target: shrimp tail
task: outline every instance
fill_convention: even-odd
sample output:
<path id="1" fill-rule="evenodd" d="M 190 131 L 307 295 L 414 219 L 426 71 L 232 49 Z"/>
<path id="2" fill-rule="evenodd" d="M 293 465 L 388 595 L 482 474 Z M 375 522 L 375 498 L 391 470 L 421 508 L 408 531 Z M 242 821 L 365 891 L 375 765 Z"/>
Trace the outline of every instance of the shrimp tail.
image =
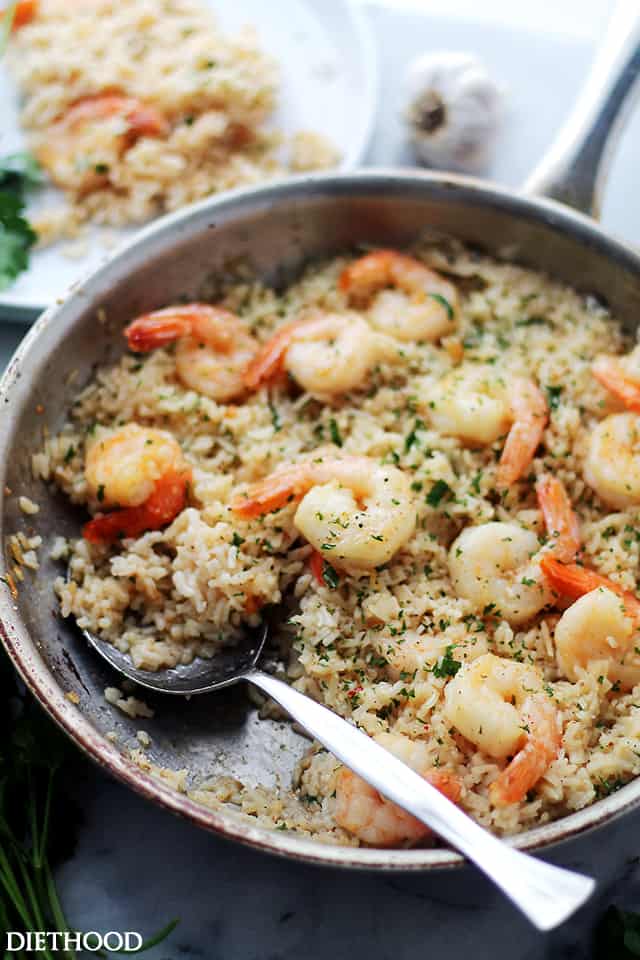
<path id="1" fill-rule="evenodd" d="M 557 713 L 550 703 L 541 699 L 540 694 L 529 697 L 523 707 L 524 726 L 528 730 L 526 742 L 507 766 L 489 787 L 489 797 L 494 806 L 500 807 L 520 802 L 542 777 L 552 762 L 557 758 L 561 744 L 561 735 L 557 721 Z"/>
<path id="2" fill-rule="evenodd" d="M 315 329 L 322 329 L 325 320 L 312 311 L 282 326 L 262 347 L 256 356 L 249 364 L 244 375 L 245 386 L 250 390 L 255 390 L 264 384 L 273 382 L 283 371 L 287 350 L 302 331 L 309 333 Z"/>
<path id="3" fill-rule="evenodd" d="M 122 116 L 128 125 L 130 135 L 155 137 L 166 136 L 170 129 L 168 121 L 159 111 L 135 98 L 126 97 L 114 92 L 104 92 L 99 94 L 82 97 L 70 106 L 61 121 L 68 130 L 87 123 L 115 116 Z"/>
<path id="4" fill-rule="evenodd" d="M 434 767 L 434 769 L 425 775 L 425 779 L 448 799 L 454 803 L 458 803 L 462 794 L 462 784 L 459 778 L 451 773 Z"/>
<path id="5" fill-rule="evenodd" d="M 561 561 L 568 562 L 572 561 L 579 551 L 581 542 L 579 522 L 565 488 L 561 481 L 546 473 L 537 480 L 536 491 L 540 508 L 542 512 L 547 532 L 554 540 L 552 551 L 555 557 Z"/>
<path id="6" fill-rule="evenodd" d="M 309 562 L 310 570 L 313 576 L 319 585 L 326 586 L 323 574 L 324 572 L 324 559 L 318 550 L 313 550 Z"/>
<path id="7" fill-rule="evenodd" d="M 512 386 L 511 406 L 514 419 L 503 449 L 498 468 L 496 482 L 499 489 L 506 489 L 521 478 L 530 465 L 543 436 L 548 419 L 548 408 L 544 397 L 539 389 L 533 382 L 523 379 L 517 379 Z"/>
<path id="8" fill-rule="evenodd" d="M 174 472 L 168 473 L 157 482 L 155 490 L 141 506 L 115 510 L 103 516 L 94 518 L 83 527 L 83 537 L 91 543 L 110 544 L 121 538 L 128 537 L 136 537 L 150 530 L 157 530 L 166 526 L 183 510 L 186 503 L 191 477 L 191 471 Z"/>
<path id="9" fill-rule="evenodd" d="M 313 484 L 313 474 L 308 464 L 299 464 L 293 467 L 284 467 L 262 480 L 251 486 L 246 493 L 239 494 L 231 501 L 231 510 L 237 515 L 246 519 L 251 519 L 272 512 L 301 497 L 307 492 Z"/>
<path id="10" fill-rule="evenodd" d="M 603 387 L 624 404 L 626 408 L 634 412 L 640 412 L 640 383 L 626 375 L 615 358 L 607 357 L 600 357 L 594 363 L 592 369 L 593 375 Z"/>
<path id="11" fill-rule="evenodd" d="M 38 11 L 38 0 L 19 0 L 16 4 L 11 25 L 11 30 L 15 31 L 21 27 L 26 25 L 34 19 Z M 4 10 L 0 11 L 0 27 L 4 18 L 9 15 L 11 9 L 11 5 L 8 10 Z"/>
<path id="12" fill-rule="evenodd" d="M 604 588 L 611 591 L 622 598 L 627 614 L 640 624 L 640 601 L 632 592 L 625 590 L 617 583 L 591 569 L 570 563 L 562 563 L 549 554 L 541 556 L 540 566 L 543 573 L 552 589 L 559 595 L 573 601 L 598 588 Z"/>

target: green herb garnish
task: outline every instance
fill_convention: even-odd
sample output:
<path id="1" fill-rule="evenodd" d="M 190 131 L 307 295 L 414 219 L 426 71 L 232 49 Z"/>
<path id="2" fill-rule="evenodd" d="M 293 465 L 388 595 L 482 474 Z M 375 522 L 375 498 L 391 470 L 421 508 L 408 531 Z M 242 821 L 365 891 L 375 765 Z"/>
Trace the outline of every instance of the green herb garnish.
<path id="1" fill-rule="evenodd" d="M 424 422 L 418 418 L 415 421 L 412 429 L 405 439 L 405 452 L 408 452 L 417 442 L 417 432 L 424 428 Z"/>
<path id="2" fill-rule="evenodd" d="M 337 422 L 334 417 L 329 420 L 329 427 L 331 439 L 334 444 L 339 447 L 343 447 L 343 439 L 340 432 Z"/>
<path id="3" fill-rule="evenodd" d="M 435 482 L 426 497 L 426 501 L 429 506 L 436 508 L 445 497 L 449 497 L 452 491 L 449 485 L 444 480 L 440 479 Z"/>
<path id="4" fill-rule="evenodd" d="M 433 666 L 432 671 L 433 675 L 438 678 L 452 677 L 456 675 L 462 664 L 453 657 L 452 653 L 455 648 L 456 644 L 451 644 L 446 647 L 445 652 L 441 659 Z"/>
<path id="5" fill-rule="evenodd" d="M 323 560 L 322 578 L 325 584 L 331 589 L 336 589 L 339 585 L 340 579 L 336 570 L 325 560 Z"/>
<path id="6" fill-rule="evenodd" d="M 454 316 L 454 312 L 452 307 L 448 300 L 445 297 L 438 293 L 430 293 L 427 295 L 439 303 L 446 309 L 449 320 L 453 320 Z"/>
<path id="7" fill-rule="evenodd" d="M 547 386 L 546 389 L 550 409 L 555 410 L 558 408 L 563 388 L 560 384 L 556 386 Z"/>
<path id="8" fill-rule="evenodd" d="M 0 159 L 0 290 L 5 289 L 12 284 L 16 277 L 28 267 L 30 249 L 38 238 L 24 215 L 26 189 L 42 182 L 36 160 L 28 154 L 14 154 Z"/>

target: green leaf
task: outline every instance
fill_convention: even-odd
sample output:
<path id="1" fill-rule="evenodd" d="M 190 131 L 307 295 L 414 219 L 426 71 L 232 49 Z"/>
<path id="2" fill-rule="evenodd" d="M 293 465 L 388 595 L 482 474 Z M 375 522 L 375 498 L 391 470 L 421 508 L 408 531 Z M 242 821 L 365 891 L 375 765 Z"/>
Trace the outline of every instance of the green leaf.
<path id="1" fill-rule="evenodd" d="M 445 496 L 451 496 L 451 488 L 444 480 L 440 479 L 435 482 L 426 497 L 426 501 L 428 505 L 435 508 L 438 506 Z"/>
<path id="2" fill-rule="evenodd" d="M 0 158 L 0 187 L 4 188 L 8 186 L 13 187 L 17 185 L 23 188 L 30 186 L 40 186 L 43 182 L 43 174 L 34 155 L 24 152 L 12 154 Z"/>
<path id="3" fill-rule="evenodd" d="M 405 439 L 405 452 L 409 452 L 412 447 L 417 443 L 417 432 L 425 427 L 424 421 L 418 418 L 415 421 L 412 429 Z"/>
<path id="4" fill-rule="evenodd" d="M 340 580 L 339 575 L 332 565 L 325 560 L 323 560 L 323 564 L 322 577 L 326 585 L 331 589 L 335 589 L 339 586 Z"/>
<path id="5" fill-rule="evenodd" d="M 429 293 L 428 295 L 433 299 L 439 303 L 446 309 L 449 321 L 453 320 L 454 316 L 454 312 L 452 307 L 448 300 L 445 297 L 438 293 Z"/>
<path id="6" fill-rule="evenodd" d="M 334 417 L 329 420 L 329 426 L 331 438 L 332 441 L 336 446 L 341 447 L 343 446 L 343 441 L 337 422 Z"/>
<path id="7" fill-rule="evenodd" d="M 546 387 L 547 396 L 550 409 L 553 410 L 557 409 L 560 402 L 560 398 L 563 391 L 563 385 L 553 385 Z"/>
<path id="8" fill-rule="evenodd" d="M 451 644 L 446 647 L 445 652 L 441 659 L 436 663 L 432 669 L 433 675 L 438 678 L 452 677 L 456 675 L 463 663 L 454 659 L 452 653 L 455 648 L 456 644 Z"/>
<path id="9" fill-rule="evenodd" d="M 39 169 L 34 159 L 28 154 L 14 154 L 0 159 L 0 290 L 5 289 L 28 267 L 30 250 L 37 240 L 36 235 L 24 214 L 24 194 L 27 187 L 35 185 L 41 182 Z"/>

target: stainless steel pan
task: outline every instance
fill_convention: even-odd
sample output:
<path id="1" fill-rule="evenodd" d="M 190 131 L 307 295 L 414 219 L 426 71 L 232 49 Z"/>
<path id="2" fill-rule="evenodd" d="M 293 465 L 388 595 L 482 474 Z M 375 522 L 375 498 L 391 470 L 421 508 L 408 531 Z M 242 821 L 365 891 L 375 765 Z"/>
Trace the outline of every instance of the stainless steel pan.
<path id="1" fill-rule="evenodd" d="M 454 175 L 388 170 L 300 178 L 211 200 L 154 224 L 39 320 L 14 357 L 0 387 L 0 531 L 3 541 L 17 530 L 31 528 L 43 536 L 42 566 L 36 577 L 28 575 L 16 598 L 0 583 L 0 628 L 6 648 L 30 689 L 77 744 L 114 775 L 144 795 L 204 827 L 271 852 L 315 862 L 389 869 L 431 868 L 460 863 L 460 856 L 446 849 L 389 851 L 330 847 L 283 832 L 261 829 L 231 814 L 209 810 L 139 769 L 121 748 L 133 744 L 136 726 L 104 702 L 103 689 L 114 681 L 103 662 L 91 652 L 72 625 L 57 618 L 51 581 L 61 572 L 46 554 L 54 533 L 78 534 L 80 518 L 61 496 L 31 478 L 30 455 L 40 447 L 43 429 L 58 430 L 80 385 L 88 380 L 95 365 L 116 359 L 123 349 L 122 327 L 134 314 L 170 303 L 182 295 L 205 297 L 215 289 L 215 278 L 237 259 L 247 260 L 257 274 L 271 282 L 287 283 L 309 259 L 335 254 L 361 242 L 403 247 L 428 228 L 459 238 L 490 253 L 534 267 L 605 300 L 632 333 L 640 315 L 640 258 L 634 250 L 608 236 L 595 221 L 607 156 L 640 64 L 640 37 L 634 0 L 621 5 L 573 118 L 521 193 Z M 188 768 L 196 781 L 224 773 L 249 783 L 288 782 L 294 764 L 307 745 L 288 725 L 259 720 L 240 689 L 186 703 L 163 698 L 153 721 L 143 721 L 153 738 L 152 760 L 173 769 Z M 583 811 L 518 836 L 517 846 L 539 849 L 605 824 L 640 803 L 640 779 Z M 17 494 L 25 494 L 42 504 L 38 516 L 25 518 L 17 507 Z M 71 690 L 80 696 L 76 706 L 64 695 Z M 117 732 L 118 746 L 105 736 Z"/>

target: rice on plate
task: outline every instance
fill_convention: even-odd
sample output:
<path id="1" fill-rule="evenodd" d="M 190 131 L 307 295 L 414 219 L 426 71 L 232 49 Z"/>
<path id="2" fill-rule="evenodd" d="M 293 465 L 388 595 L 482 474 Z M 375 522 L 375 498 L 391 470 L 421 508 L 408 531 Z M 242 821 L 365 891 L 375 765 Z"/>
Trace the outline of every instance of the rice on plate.
<path id="1" fill-rule="evenodd" d="M 131 655 L 134 665 L 152 670 L 211 656 L 267 604 L 295 604 L 282 636 L 289 642 L 279 668 L 297 688 L 327 704 L 412 765 L 478 821 L 500 835 L 516 833 L 586 806 L 640 773 L 640 658 L 636 590 L 640 534 L 640 490 L 635 463 L 640 389 L 636 355 L 605 308 L 540 274 L 488 259 L 447 241 L 410 252 L 376 251 L 313 265 L 288 290 L 275 290 L 247 279 L 231 281 L 216 304 L 186 304 L 134 319 L 125 332 L 132 352 L 97 373 L 75 401 L 67 424 L 33 459 L 34 472 L 93 513 L 80 538 L 69 544 L 69 575 L 55 583 L 62 613 Z M 204 803 L 232 803 L 265 822 L 304 831 L 328 842 L 394 846 L 431 842 L 427 829 L 383 799 L 315 745 L 297 769 L 293 792 L 249 789 L 228 781 L 193 794 Z"/>
<path id="2" fill-rule="evenodd" d="M 250 26 L 233 38 L 221 33 L 209 8 L 200 0 L 75 0 L 71 9 L 67 0 L 22 0 L 17 9 L 16 26 L 8 45 L 6 62 L 22 96 L 21 123 L 35 154 L 50 180 L 64 192 L 64 203 L 34 210 L 32 220 L 41 245 L 63 237 L 76 237 L 86 222 L 117 227 L 142 222 L 225 189 L 260 182 L 280 174 L 335 166 L 340 158 L 334 146 L 314 131 L 299 131 L 285 144 L 282 134 L 267 125 L 278 103 L 279 65 L 261 49 Z"/>

